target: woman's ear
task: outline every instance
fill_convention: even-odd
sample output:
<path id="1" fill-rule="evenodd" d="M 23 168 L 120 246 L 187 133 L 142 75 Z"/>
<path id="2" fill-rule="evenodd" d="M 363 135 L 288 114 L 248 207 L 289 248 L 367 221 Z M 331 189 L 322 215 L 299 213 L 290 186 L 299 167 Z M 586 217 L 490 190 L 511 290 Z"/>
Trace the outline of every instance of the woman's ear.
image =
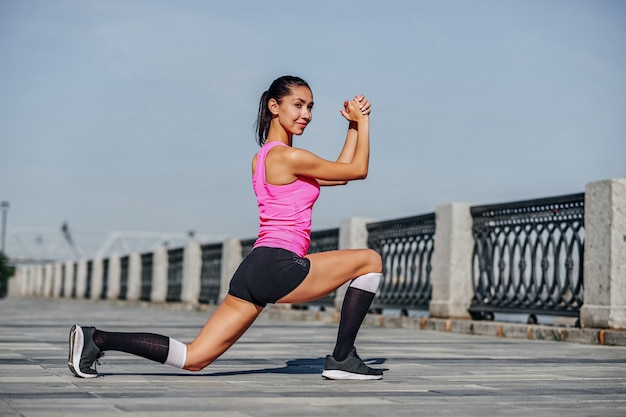
<path id="1" fill-rule="evenodd" d="M 268 102 L 268 108 L 271 113 L 275 116 L 278 115 L 278 105 L 277 101 L 273 98 L 271 98 Z"/>

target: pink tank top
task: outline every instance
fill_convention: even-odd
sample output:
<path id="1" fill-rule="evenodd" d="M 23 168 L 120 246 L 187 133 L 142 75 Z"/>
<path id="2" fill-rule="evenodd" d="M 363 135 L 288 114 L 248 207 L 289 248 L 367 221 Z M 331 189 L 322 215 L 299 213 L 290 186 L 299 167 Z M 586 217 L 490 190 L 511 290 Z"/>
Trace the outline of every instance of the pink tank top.
<path id="1" fill-rule="evenodd" d="M 292 183 L 284 185 L 274 185 L 266 182 L 265 161 L 268 152 L 275 146 L 289 146 L 279 142 L 267 142 L 258 153 L 256 168 L 252 180 L 255 193 L 257 197 L 260 221 L 258 237 L 254 246 L 278 247 L 289 250 L 301 256 L 306 255 L 310 242 L 312 208 L 320 193 L 319 183 L 315 179 L 307 177 L 299 177 Z"/>

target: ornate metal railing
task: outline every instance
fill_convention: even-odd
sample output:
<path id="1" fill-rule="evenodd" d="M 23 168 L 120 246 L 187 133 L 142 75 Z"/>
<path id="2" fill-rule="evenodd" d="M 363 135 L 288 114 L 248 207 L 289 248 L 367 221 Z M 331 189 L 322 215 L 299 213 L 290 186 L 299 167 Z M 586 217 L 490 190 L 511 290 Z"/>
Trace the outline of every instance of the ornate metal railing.
<path id="1" fill-rule="evenodd" d="M 143 253 L 141 256 L 141 290 L 140 299 L 143 301 L 150 301 L 152 288 L 153 261 L 153 253 L 152 252 L 148 253 Z"/>
<path id="2" fill-rule="evenodd" d="M 431 296 L 431 261 L 434 249 L 435 213 L 425 215 L 368 224 L 368 246 L 376 251 L 381 255 L 383 264 L 383 278 L 377 295 L 372 305 L 373 309 L 392 308 L 401 308 L 405 313 L 409 310 L 428 309 Z"/>
<path id="3" fill-rule="evenodd" d="M 472 276 L 474 295 L 470 309 L 473 316 L 479 318 L 486 313 L 501 312 L 531 314 L 544 314 L 577 316 L 583 301 L 584 193 L 558 197 L 494 205 L 472 206 L 474 245 Z"/>
<path id="4" fill-rule="evenodd" d="M 61 276 L 60 277 L 60 294 L 65 294 L 65 277 L 66 271 L 65 273 L 66 266 L 64 262 L 62 265 L 61 263 L 60 272 Z"/>
<path id="5" fill-rule="evenodd" d="M 119 299 L 124 300 L 127 298 L 128 286 L 129 258 L 129 256 L 124 256 L 120 258 L 120 290 Z"/>
<path id="6" fill-rule="evenodd" d="M 109 274 L 108 275 L 109 267 L 109 259 L 107 258 L 102 261 L 102 289 L 100 295 L 100 299 L 106 299 L 107 297 L 108 288 Z"/>
<path id="7" fill-rule="evenodd" d="M 168 265 L 167 288 L 167 292 L 166 301 L 180 301 L 181 297 L 183 276 L 183 260 L 184 248 L 178 248 L 168 250 Z"/>
<path id="8" fill-rule="evenodd" d="M 339 249 L 339 228 L 332 228 L 334 229 L 329 229 L 311 232 L 311 239 L 308 254 L 330 251 Z"/>
<path id="9" fill-rule="evenodd" d="M 199 297 L 199 302 L 209 304 L 217 304 L 219 299 L 221 280 L 222 250 L 222 243 L 217 243 L 213 244 L 205 244 L 201 246 L 202 259 L 201 276 L 201 289 Z"/>
<path id="10" fill-rule="evenodd" d="M 73 264 L 72 287 L 71 296 L 72 298 L 76 298 L 77 294 L 76 290 L 77 290 L 78 270 L 78 263 L 74 262 Z"/>
<path id="11" fill-rule="evenodd" d="M 256 241 L 256 238 L 251 238 L 249 239 L 241 240 L 242 252 L 242 258 L 244 258 L 251 252 Z"/>
<path id="12" fill-rule="evenodd" d="M 86 282 L 85 293 L 84 297 L 89 300 L 91 296 L 92 283 L 92 279 L 93 275 L 92 273 L 93 267 L 93 262 L 94 261 L 91 260 L 87 261 L 86 274 Z"/>
<path id="13" fill-rule="evenodd" d="M 334 229 L 329 229 L 311 232 L 311 239 L 308 254 L 330 251 L 339 249 L 339 228 L 332 228 Z M 306 303 L 306 305 L 327 306 L 334 306 L 334 302 L 336 291 L 335 291 L 320 299 Z"/>
<path id="14" fill-rule="evenodd" d="M 577 316 L 583 303 L 584 217 L 584 193 L 550 198 L 472 207 L 474 245 L 471 268 L 473 295 L 469 310 L 474 318 L 485 319 L 497 312 L 534 315 L 539 314 Z M 399 309 L 408 314 L 409 310 L 428 310 L 432 291 L 431 276 L 435 229 L 435 213 L 367 224 L 368 246 L 379 253 L 383 262 L 383 281 L 371 307 L 375 311 L 390 308 Z M 220 291 L 223 243 L 201 245 L 202 264 L 199 303 L 218 303 Z M 65 262 L 39 272 L 61 275 L 43 276 L 30 274 L 26 279 L 35 279 L 43 285 L 53 278 L 55 292 L 59 286 L 64 297 L 67 284 L 73 286 L 70 296 L 75 298 L 78 276 L 78 265 Z M 176 248 L 167 251 L 167 301 L 180 301 L 183 281 L 183 257 L 185 248 Z M 110 259 L 103 259 L 101 265 L 102 291 L 94 295 L 94 261 L 87 261 L 85 297 L 97 296 L 106 300 L 109 290 Z M 310 254 L 339 249 L 339 228 L 311 232 Z M 150 301 L 152 294 L 154 267 L 154 252 L 141 254 L 141 300 Z M 129 255 L 120 258 L 120 300 L 128 297 Z M 301 305 L 334 306 L 336 292 L 319 300 Z M 241 240 L 241 254 L 245 257 L 251 251 L 256 239 Z M 72 267 L 74 280 L 66 281 L 65 277 L 72 273 Z M 37 288 L 41 292 L 48 287 Z"/>

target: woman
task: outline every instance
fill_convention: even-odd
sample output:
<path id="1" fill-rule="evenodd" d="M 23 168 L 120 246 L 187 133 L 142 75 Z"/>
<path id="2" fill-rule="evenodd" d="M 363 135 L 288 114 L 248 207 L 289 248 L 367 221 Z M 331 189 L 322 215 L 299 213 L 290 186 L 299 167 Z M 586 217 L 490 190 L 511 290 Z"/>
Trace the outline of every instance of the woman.
<path id="1" fill-rule="evenodd" d="M 382 264 L 380 256 L 371 249 L 339 250 L 307 255 L 310 239 L 312 208 L 319 194 L 320 186 L 339 185 L 367 177 L 369 158 L 369 123 L 370 103 L 362 95 L 345 101 L 341 114 L 350 122 L 345 142 L 337 162 L 327 161 L 307 151 L 292 147 L 293 135 L 300 136 L 312 119 L 313 95 L 307 83 L 299 77 L 284 76 L 275 80 L 261 98 L 257 122 L 260 150 L 254 157 L 252 163 L 253 186 L 258 200 L 260 223 L 258 238 L 251 253 L 245 258 L 232 278 L 228 294 L 195 339 L 188 346 L 177 340 L 158 334 L 106 332 L 91 327 L 73 326 L 70 332 L 69 368 L 77 376 L 86 378 L 97 377 L 97 372 L 92 366 L 106 350 L 122 351 L 191 371 L 199 371 L 209 365 L 238 340 L 259 315 L 267 303 L 302 303 L 322 298 L 350 280 L 342 308 L 337 340 L 333 353 L 327 356 L 322 376 L 328 379 L 382 379 L 382 371 L 366 366 L 357 355 L 354 343 L 358 331 L 375 295 L 381 278 Z"/>

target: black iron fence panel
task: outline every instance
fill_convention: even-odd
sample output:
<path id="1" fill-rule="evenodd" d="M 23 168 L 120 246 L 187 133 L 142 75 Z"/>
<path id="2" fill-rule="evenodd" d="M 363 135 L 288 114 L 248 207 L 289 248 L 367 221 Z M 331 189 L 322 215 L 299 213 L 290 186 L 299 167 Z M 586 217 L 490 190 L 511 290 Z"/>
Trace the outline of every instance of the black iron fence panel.
<path id="1" fill-rule="evenodd" d="M 499 312 L 577 316 L 583 303 L 584 197 L 583 193 L 551 198 L 472 207 L 474 246 L 472 270 L 472 279 L 474 294 L 470 309 L 471 313 Z"/>
<path id="2" fill-rule="evenodd" d="M 383 264 L 383 278 L 377 295 L 372 304 L 372 308 L 399 308 L 403 310 L 428 309 L 432 291 L 431 279 L 432 259 L 434 249 L 435 213 L 368 224 L 368 246 L 380 254 Z"/>
<path id="3" fill-rule="evenodd" d="M 144 301 L 150 301 L 151 297 L 152 286 L 153 264 L 153 253 L 145 253 L 141 255 L 141 290 L 140 299 Z"/>
<path id="4" fill-rule="evenodd" d="M 256 241 L 256 238 L 251 238 L 253 239 L 249 239 L 241 240 L 242 252 L 242 258 L 244 258 L 251 252 Z"/>
<path id="5" fill-rule="evenodd" d="M 63 296 L 65 293 L 65 283 L 66 267 L 65 263 L 62 263 L 59 269 L 60 271 L 60 294 Z"/>
<path id="6" fill-rule="evenodd" d="M 216 304 L 219 302 L 219 298 L 221 282 L 221 272 L 223 247 L 222 243 L 216 243 L 212 244 L 205 244 L 201 246 L 202 261 L 201 274 L 201 288 L 199 298 L 199 303 Z"/>
<path id="7" fill-rule="evenodd" d="M 168 251 L 168 265 L 167 288 L 167 292 L 166 301 L 180 301 L 181 297 L 183 276 L 183 260 L 184 248 L 178 248 L 176 249 L 172 249 Z"/>
<path id="8" fill-rule="evenodd" d="M 72 298 L 76 298 L 77 293 L 77 289 L 78 269 L 78 263 L 74 261 L 73 266 L 73 276 L 72 289 L 71 296 Z"/>
<path id="9" fill-rule="evenodd" d="M 311 239 L 308 254 L 330 251 L 339 249 L 339 228 L 333 228 L 335 229 L 330 229 L 311 232 Z M 334 300 L 336 295 L 336 291 L 334 291 L 323 298 L 306 303 L 306 305 L 327 306 L 334 306 Z"/>
<path id="10" fill-rule="evenodd" d="M 128 286 L 129 266 L 129 256 L 125 256 L 120 258 L 120 290 L 119 299 L 123 300 L 127 299 Z"/>
<path id="11" fill-rule="evenodd" d="M 100 298 L 102 299 L 106 299 L 107 297 L 108 287 L 109 275 L 108 270 L 109 272 L 109 259 L 105 259 L 103 260 L 102 261 L 102 289 L 100 294 Z"/>
<path id="12" fill-rule="evenodd" d="M 92 275 L 93 261 L 89 260 L 88 262 L 87 260 L 86 275 L 86 282 L 85 293 L 84 297 L 88 300 L 91 296 L 92 282 Z"/>

